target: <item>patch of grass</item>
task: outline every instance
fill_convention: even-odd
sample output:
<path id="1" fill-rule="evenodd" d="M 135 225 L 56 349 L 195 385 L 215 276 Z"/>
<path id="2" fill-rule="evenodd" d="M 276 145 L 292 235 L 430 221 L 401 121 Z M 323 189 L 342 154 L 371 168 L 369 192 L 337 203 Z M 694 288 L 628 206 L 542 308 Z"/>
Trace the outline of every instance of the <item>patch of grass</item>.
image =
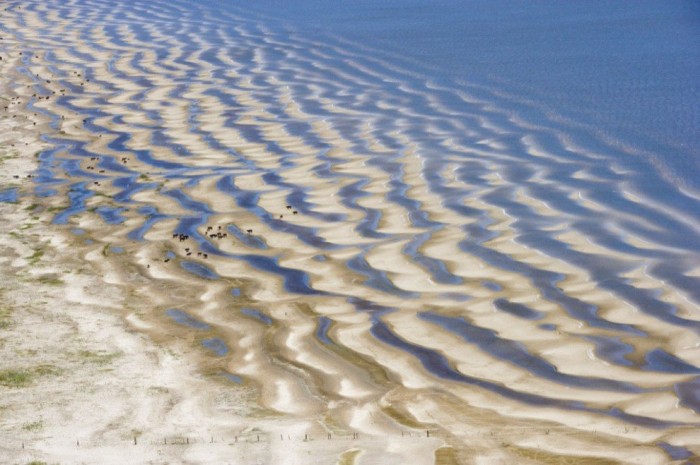
<path id="1" fill-rule="evenodd" d="M 44 251 L 42 249 L 38 249 L 30 256 L 26 258 L 32 263 L 30 264 L 35 264 L 44 255 Z"/>
<path id="2" fill-rule="evenodd" d="M 34 460 L 35 461 L 28 462 L 27 465 L 48 465 L 47 463 L 42 461 L 38 461 Z"/>
<path id="3" fill-rule="evenodd" d="M 55 285 L 59 285 L 64 284 L 64 281 L 57 277 L 53 275 L 46 275 L 39 278 L 38 281 L 43 284 Z"/>
<path id="4" fill-rule="evenodd" d="M 78 352 L 77 351 L 76 356 L 82 360 L 87 363 L 93 363 L 99 365 L 105 365 L 110 363 L 114 360 L 123 354 L 120 352 L 95 352 L 87 350 L 82 350 Z"/>
<path id="5" fill-rule="evenodd" d="M 32 211 L 36 209 L 39 205 L 37 204 L 31 204 L 25 208 L 25 210 L 30 211 Z"/>
<path id="6" fill-rule="evenodd" d="M 11 309 L 4 307 L 0 307 L 0 329 L 5 329 L 9 327 L 11 323 L 11 313 L 12 313 Z"/>
<path id="7" fill-rule="evenodd" d="M 43 429 L 43 423 L 41 420 L 33 422 L 23 424 L 21 428 L 25 431 L 35 432 Z"/>
<path id="8" fill-rule="evenodd" d="M 17 368 L 0 370 L 0 386 L 15 388 L 25 387 L 29 385 L 38 377 L 50 375 L 56 375 L 60 374 L 60 370 L 56 367 L 51 365 L 41 365 L 31 368 Z"/>
<path id="9" fill-rule="evenodd" d="M 0 370 L 0 385 L 7 387 L 23 387 L 27 386 L 32 382 L 33 378 L 33 373 L 30 371 L 18 369 L 9 369 L 5 370 Z"/>
<path id="10" fill-rule="evenodd" d="M 50 375 L 57 375 L 61 373 L 61 370 L 56 367 L 52 365 L 39 365 L 33 369 L 33 372 L 37 375 L 41 376 Z"/>

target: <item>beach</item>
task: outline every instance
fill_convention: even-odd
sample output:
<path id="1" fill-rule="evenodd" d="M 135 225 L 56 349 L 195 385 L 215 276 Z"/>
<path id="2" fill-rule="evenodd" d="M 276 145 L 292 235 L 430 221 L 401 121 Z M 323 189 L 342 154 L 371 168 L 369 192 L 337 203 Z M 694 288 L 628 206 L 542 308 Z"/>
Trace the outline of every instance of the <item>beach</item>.
<path id="1" fill-rule="evenodd" d="M 482 86 L 455 88 L 428 80 L 346 45 L 276 28 L 253 10 L 161 1 L 120 4 L 98 0 L 6 2 L 2 10 L 0 152 L 0 355 L 0 456 L 9 463 L 279 464 L 692 463 L 700 454 L 700 242 L 700 196 L 687 184 L 681 189 L 638 157 L 623 158 L 634 148 L 590 135 L 574 123 L 537 119 L 503 106 L 508 97 Z"/>

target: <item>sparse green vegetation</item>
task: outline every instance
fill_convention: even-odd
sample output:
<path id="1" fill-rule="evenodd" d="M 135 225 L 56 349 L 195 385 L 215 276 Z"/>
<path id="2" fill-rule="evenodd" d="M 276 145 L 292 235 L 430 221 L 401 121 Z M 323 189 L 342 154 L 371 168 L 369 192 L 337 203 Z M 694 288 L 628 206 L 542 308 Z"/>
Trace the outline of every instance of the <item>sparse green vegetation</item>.
<path id="1" fill-rule="evenodd" d="M 43 428 L 43 422 L 40 420 L 34 422 L 26 423 L 22 425 L 22 430 L 27 431 L 33 432 L 42 430 Z"/>
<path id="2" fill-rule="evenodd" d="M 28 461 L 27 465 L 49 465 L 45 462 L 41 461 L 35 461 L 37 460 L 29 462 Z"/>
<path id="3" fill-rule="evenodd" d="M 9 327 L 11 323 L 11 309 L 4 307 L 0 307 L 0 329 L 5 329 Z"/>
<path id="4" fill-rule="evenodd" d="M 51 365 L 40 365 L 33 368 L 17 368 L 0 370 L 0 386 L 15 388 L 25 387 L 31 384 L 36 377 L 51 375 L 56 375 L 60 373 L 59 369 Z"/>
<path id="5" fill-rule="evenodd" d="M 26 370 L 16 369 L 8 369 L 6 370 L 0 370 L 0 385 L 7 387 L 24 387 L 28 385 L 32 382 L 33 376 L 32 372 Z"/>
<path id="6" fill-rule="evenodd" d="M 77 357 L 87 363 L 93 363 L 99 365 L 105 365 L 111 362 L 123 354 L 120 352 L 95 352 L 87 350 L 82 350 L 76 353 Z"/>
<path id="7" fill-rule="evenodd" d="M 28 211 L 32 211 L 35 210 L 38 206 L 38 204 L 32 204 L 24 208 Z"/>
<path id="8" fill-rule="evenodd" d="M 44 251 L 40 249 L 38 249 L 30 256 L 26 258 L 32 263 L 30 264 L 34 264 L 39 260 L 40 260 L 44 253 Z"/>
<path id="9" fill-rule="evenodd" d="M 64 281 L 54 275 L 44 275 L 39 278 L 38 281 L 43 284 L 55 285 L 59 285 L 64 284 Z"/>
<path id="10" fill-rule="evenodd" d="M 56 367 L 52 365 L 41 365 L 33 369 L 34 374 L 41 376 L 50 375 L 56 375 L 60 374 L 61 370 Z"/>

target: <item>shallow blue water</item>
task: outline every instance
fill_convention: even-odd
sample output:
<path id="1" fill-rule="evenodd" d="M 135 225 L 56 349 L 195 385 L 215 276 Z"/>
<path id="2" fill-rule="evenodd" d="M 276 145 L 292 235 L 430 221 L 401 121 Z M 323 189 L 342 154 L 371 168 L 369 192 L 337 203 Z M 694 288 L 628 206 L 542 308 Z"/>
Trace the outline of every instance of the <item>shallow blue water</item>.
<path id="1" fill-rule="evenodd" d="M 229 353 L 229 349 L 225 342 L 219 338 L 209 338 L 203 340 L 202 343 L 203 347 L 204 347 L 212 352 L 217 356 L 223 357 Z"/>
<path id="2" fill-rule="evenodd" d="M 4 202 L 11 203 L 17 202 L 18 198 L 18 193 L 17 188 L 9 188 L 11 189 L 7 189 L 0 191 L 0 202 Z"/>
<path id="3" fill-rule="evenodd" d="M 514 0 L 433 0 L 343 1 L 305 0 L 297 2 L 274 0 L 245 5 L 235 0 L 208 3 L 212 8 L 249 9 L 266 16 L 270 27 L 287 28 L 309 38 L 336 37 L 384 62 L 453 88 L 481 85 L 514 95 L 512 105 L 518 112 L 526 109 L 536 121 L 546 114 L 567 118 L 593 135 L 633 146 L 635 154 L 660 176 L 677 185 L 700 190 L 700 49 L 700 4 L 692 1 L 665 1 L 609 2 L 600 0 L 583 2 L 522 2 Z M 519 105 L 519 101 L 533 103 L 530 108 Z"/>
<path id="4" fill-rule="evenodd" d="M 182 310 L 176 309 L 169 309 L 164 313 L 173 320 L 179 324 L 200 330 L 209 330 L 210 326 L 207 324 L 200 321 L 193 317 L 188 313 Z"/>

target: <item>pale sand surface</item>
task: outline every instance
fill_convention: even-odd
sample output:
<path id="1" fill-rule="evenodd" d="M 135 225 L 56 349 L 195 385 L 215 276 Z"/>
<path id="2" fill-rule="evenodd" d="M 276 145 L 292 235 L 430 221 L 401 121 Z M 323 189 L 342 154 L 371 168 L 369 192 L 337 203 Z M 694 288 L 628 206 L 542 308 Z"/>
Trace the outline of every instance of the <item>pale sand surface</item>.
<path id="1" fill-rule="evenodd" d="M 152 328 L 139 318 L 139 304 L 123 296 L 123 282 L 75 256 L 65 238 L 46 226 L 49 217 L 41 206 L 32 209 L 26 200 L 15 204 L 1 204 L 0 242 L 2 249 L 0 268 L 2 303 L 1 371 L 23 377 L 14 385 L 3 386 L 0 422 L 0 455 L 12 463 L 42 462 L 79 464 L 272 463 L 288 464 L 339 463 L 356 454 L 382 457 L 371 463 L 399 463 L 411 457 L 412 463 L 433 463 L 433 450 L 443 442 L 439 439 L 386 440 L 382 437 L 354 437 L 350 434 L 329 434 L 314 421 L 298 421 L 257 413 L 251 389 L 230 389 L 217 373 L 203 374 L 188 354 L 188 344 L 171 344 L 165 348 L 141 333 Z M 36 139 L 37 132 L 13 125 L 3 118 L 4 143 L 16 143 L 16 147 L 2 152 L 2 186 L 27 184 L 26 176 L 34 170 L 33 154 L 45 147 Z M 263 385 L 262 396 L 270 389 L 270 406 L 279 412 L 306 413 L 295 408 L 294 381 L 272 374 L 278 381 Z M 339 382 L 343 388 L 332 388 L 351 398 L 364 397 L 370 392 L 353 381 L 343 382 L 337 366 L 327 366 L 330 384 Z M 287 346 L 305 358 L 314 357 L 313 351 L 299 350 L 291 340 Z M 360 430 L 364 419 L 354 420 Z M 251 375 L 255 375 L 255 364 L 250 364 Z M 10 175 L 18 175 L 22 180 L 14 181 Z M 318 361 L 322 370 L 326 360 Z M 155 275 L 162 280 L 169 275 Z"/>
<path id="2" fill-rule="evenodd" d="M 215 372 L 205 373 L 190 356 L 187 342 L 162 346 L 143 333 L 154 328 L 138 316 L 146 308 L 124 294 L 123 276 L 97 268 L 90 262 L 103 256 L 97 251 L 76 257 L 72 236 L 48 227 L 51 217 L 46 205 L 35 204 L 25 197 L 16 203 L 0 203 L 0 283 L 1 307 L 0 369 L 3 379 L 0 413 L 0 455 L 3 463 L 127 464 L 222 463 L 340 463 L 361 453 L 403 461 L 408 455 L 422 463 L 432 462 L 432 451 L 442 443 L 438 438 L 391 442 L 383 438 L 330 434 L 314 421 L 301 421 L 259 414 L 252 387 L 233 389 Z M 18 107 L 12 112 L 20 118 L 1 117 L 0 126 L 2 137 L 0 185 L 6 188 L 16 186 L 25 194 L 31 181 L 26 177 L 36 170 L 35 154 L 47 147 L 37 137 L 47 123 Z M 275 376 L 278 380 L 273 387 L 267 382 L 261 392 L 272 389 L 270 405 L 280 412 L 294 411 L 294 381 Z M 367 386 L 343 381 L 337 366 L 328 365 L 329 383 L 340 383 L 338 390 L 352 398 L 367 396 Z M 4 79 L 19 78 L 13 71 L 16 64 L 4 57 L 0 73 Z M 289 348 L 303 358 L 315 356 L 289 342 Z M 158 274 L 159 267 L 151 270 L 154 279 L 173 279 L 172 273 Z M 3 82 L 3 96 L 15 97 Z M 251 374 L 255 374 L 255 364 L 250 364 Z M 329 363 L 321 358 L 319 366 Z M 253 336 L 248 344 L 255 345 Z"/>
<path id="3" fill-rule="evenodd" d="M 689 363 L 700 363 L 698 335 L 648 315 L 611 292 L 595 286 L 584 269 L 520 243 L 517 218 L 488 198 L 509 185 L 497 169 L 508 164 L 507 147 L 496 140 L 482 140 L 483 153 L 496 161 L 484 184 L 473 186 L 452 174 L 460 160 L 441 169 L 447 187 L 470 189 L 461 205 L 484 212 L 482 217 L 467 219 L 444 207 L 440 197 L 426 189 L 421 160 L 408 133 L 390 132 L 406 148 L 396 155 L 380 138 L 371 118 L 356 135 L 373 155 L 392 156 L 401 167 L 407 198 L 415 201 L 430 220 L 443 223 L 418 250 L 441 263 L 461 282 L 458 290 L 469 298 L 466 304 L 449 296 L 456 286 L 439 283 L 402 251 L 413 237 L 428 230 L 414 225 L 405 210 L 386 206 L 394 178 L 372 165 L 331 122 L 312 118 L 290 89 L 262 71 L 266 57 L 252 58 L 286 116 L 308 123 L 317 138 L 329 146 L 328 156 L 340 159 L 331 169 L 348 177 L 331 179 L 315 174 L 316 150 L 276 121 L 265 100 L 256 95 L 261 81 L 243 77 L 237 89 L 223 89 L 240 107 L 235 129 L 222 125 L 227 107 L 206 93 L 210 85 L 193 83 L 178 97 L 164 73 L 196 67 L 205 83 L 211 66 L 196 52 L 181 63 L 178 42 L 153 28 L 154 39 L 174 44 L 159 62 L 148 49 L 134 66 L 131 48 L 108 66 L 95 66 L 84 96 L 71 101 L 75 106 L 107 112 L 91 122 L 132 136 L 124 145 L 131 150 L 151 149 L 148 109 L 161 112 L 163 133 L 195 155 L 184 160 L 161 145 L 150 151 L 155 159 L 186 165 L 192 174 L 216 165 L 232 175 L 235 188 L 255 194 L 262 213 L 309 230 L 332 246 L 321 250 L 239 206 L 231 196 L 219 195 L 213 176 L 191 185 L 129 155 L 127 168 L 160 187 L 136 192 L 130 199 L 168 214 L 138 242 L 125 237 L 144 222 L 134 207 L 124 209 L 124 223 L 110 227 L 89 209 L 110 204 L 121 189 L 107 180 L 91 188 L 85 212 L 62 225 L 50 225 L 55 212 L 66 206 L 65 193 L 45 198 L 31 196 L 35 154 L 46 148 L 38 136 L 56 132 L 20 103 L 2 117 L 0 186 L 18 186 L 22 195 L 17 203 L 0 203 L 0 275 L 3 318 L 0 370 L 12 370 L 15 381 L 0 387 L 0 455 L 19 465 L 35 460 L 51 463 L 433 464 L 472 463 L 669 463 L 669 457 L 656 444 L 662 440 L 699 454 L 698 416 L 665 387 L 688 379 L 689 375 L 645 371 L 609 363 L 596 356 L 594 344 L 584 337 L 607 334 L 568 315 L 538 292 L 524 273 L 503 269 L 458 247 L 467 226 L 479 224 L 494 235 L 480 245 L 519 263 L 563 276 L 556 284 L 570 296 L 595 305 L 599 317 L 648 329 L 654 338 L 628 338 L 641 354 L 659 345 Z M 373 316 L 330 294 L 349 295 L 401 311 L 382 316 L 382 322 L 403 341 L 444 356 L 459 373 L 525 394 L 579 403 L 604 412 L 613 404 L 625 413 L 687 424 L 660 428 L 635 425 L 613 415 L 525 403 L 470 384 L 450 382 L 430 374 L 416 357 L 373 336 Z M 222 252 L 275 258 L 281 266 L 305 272 L 312 288 L 329 294 L 303 298 L 286 291 L 284 280 L 240 260 L 186 255 L 194 245 L 171 237 L 179 219 L 193 214 L 165 190 L 181 189 L 212 212 L 198 230 L 234 225 L 266 247 L 255 250 L 244 241 L 228 238 L 215 244 Z M 418 317 L 419 313 L 438 309 L 441 316 L 463 316 L 467 305 L 469 322 L 498 336 L 501 343 L 524 344 L 530 353 L 551 364 L 557 374 L 632 382 L 645 392 L 598 390 L 566 385 L 530 373 L 527 366 L 492 355 Z M 534 217 L 553 219 L 544 228 L 568 249 L 587 257 L 624 262 L 631 258 L 588 240 L 570 226 L 572 219 L 523 186 L 511 196 Z M 232 162 L 228 152 L 212 150 L 193 129 L 193 124 L 290 185 L 303 179 L 310 214 L 292 215 L 284 206 L 288 192 Z M 97 135 L 84 127 L 81 115 L 41 99 L 34 105 L 65 116 L 60 122 L 61 139 L 86 142 L 86 149 L 118 160 L 123 154 L 108 147 L 117 137 Z M 638 289 L 661 290 L 659 299 L 678 305 L 680 315 L 697 319 L 697 305 L 635 264 L 624 274 Z M 17 74 L 19 43 L 7 39 L 1 69 L 3 96 L 29 98 L 28 76 Z M 360 253 L 366 264 L 399 292 L 420 293 L 420 299 L 376 290 L 364 274 L 345 265 Z M 295 167 L 287 169 L 279 156 L 243 135 L 246 124 L 295 155 Z M 65 38 L 104 63 L 118 47 L 98 27 L 93 42 L 112 51 L 103 52 L 69 34 Z M 496 310 L 494 296 L 525 305 L 541 313 L 546 320 L 525 320 Z M 340 118 L 360 113 L 324 96 L 324 89 L 311 82 L 307 90 L 328 112 Z M 355 228 L 367 210 L 381 212 L 376 231 L 393 240 L 368 238 Z M 217 280 L 200 279 L 181 267 L 184 260 L 203 265 L 220 276 Z M 366 182 L 352 207 L 337 192 L 360 179 Z M 188 327 L 167 316 L 166 309 L 180 309 L 204 327 Z M 591 211 L 604 208 L 574 188 L 560 188 Z M 320 315 L 332 320 L 329 345 L 315 336 Z M 226 357 L 213 357 L 201 344 L 213 338 L 226 345 Z M 57 59 L 82 66 L 77 54 L 56 48 Z M 554 156 L 526 138 L 529 154 L 546 159 Z M 123 40 L 137 46 L 140 40 L 126 25 L 117 29 Z M 416 117 L 387 99 L 377 106 Z M 28 28 L 41 26 L 44 20 L 30 13 L 24 19 Z M 448 140 L 450 150 L 472 154 L 480 152 Z M 483 116 L 480 128 L 499 132 L 498 123 Z M 197 102 L 202 112 L 187 123 L 191 102 Z M 136 81 L 145 71 L 154 85 L 148 89 Z M 345 215 L 343 221 L 323 221 L 322 213 Z M 110 105 L 98 105 L 93 98 L 105 94 Z M 45 66 L 33 66 L 32 72 L 48 76 Z M 555 331 L 541 328 L 542 321 L 557 326 Z M 546 171 L 531 180 L 548 182 Z M 106 83 L 120 88 L 117 94 L 108 92 Z M 263 322 L 249 307 L 272 320 Z"/>

